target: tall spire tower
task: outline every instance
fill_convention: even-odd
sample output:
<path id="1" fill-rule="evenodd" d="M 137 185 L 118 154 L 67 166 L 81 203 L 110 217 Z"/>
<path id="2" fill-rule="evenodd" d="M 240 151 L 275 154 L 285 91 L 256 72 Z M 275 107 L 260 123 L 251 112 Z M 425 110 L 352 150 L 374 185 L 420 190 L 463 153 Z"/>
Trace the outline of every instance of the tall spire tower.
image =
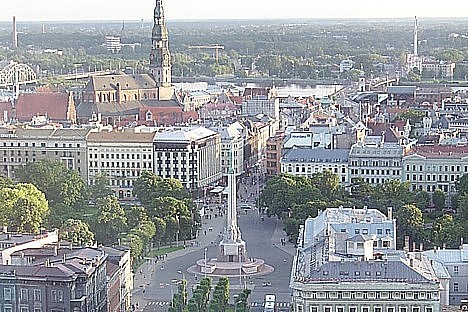
<path id="1" fill-rule="evenodd" d="M 418 21 L 416 16 L 415 15 L 414 22 L 414 39 L 413 46 L 414 50 L 413 53 L 416 57 L 418 54 Z"/>
<path id="2" fill-rule="evenodd" d="M 156 6 L 154 10 L 154 25 L 152 31 L 152 46 L 150 56 L 150 70 L 157 87 L 163 87 L 171 88 L 171 63 L 168 45 L 168 33 L 165 21 L 163 5 L 161 0 L 156 0 Z M 161 91 L 160 96 L 161 98 Z"/>

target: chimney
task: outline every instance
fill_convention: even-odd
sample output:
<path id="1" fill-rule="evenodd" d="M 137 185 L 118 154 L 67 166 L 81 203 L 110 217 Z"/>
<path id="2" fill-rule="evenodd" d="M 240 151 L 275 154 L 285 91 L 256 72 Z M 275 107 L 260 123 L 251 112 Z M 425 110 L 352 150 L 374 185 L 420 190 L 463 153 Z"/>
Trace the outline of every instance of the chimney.
<path id="1" fill-rule="evenodd" d="M 405 236 L 404 239 L 404 249 L 405 251 L 409 251 L 410 245 L 410 241 L 409 236 Z"/>
<path id="2" fill-rule="evenodd" d="M 388 207 L 387 210 L 387 215 L 389 220 L 393 220 L 393 209 L 392 207 Z"/>
<path id="3" fill-rule="evenodd" d="M 16 18 L 17 17 L 13 16 L 12 34 L 12 47 L 13 49 L 17 49 L 18 47 L 18 38 L 17 27 Z"/>

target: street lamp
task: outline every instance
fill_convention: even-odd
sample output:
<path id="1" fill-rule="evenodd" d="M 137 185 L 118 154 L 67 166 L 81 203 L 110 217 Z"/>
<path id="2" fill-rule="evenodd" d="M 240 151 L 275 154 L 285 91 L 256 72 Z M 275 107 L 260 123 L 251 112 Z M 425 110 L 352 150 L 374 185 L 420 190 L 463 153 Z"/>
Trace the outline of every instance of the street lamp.
<path id="1" fill-rule="evenodd" d="M 205 280 L 207 276 L 206 270 L 207 272 L 207 249 L 205 246 L 204 251 L 204 276 Z"/>
<path id="2" fill-rule="evenodd" d="M 179 217 L 180 219 L 180 213 L 179 211 L 176 215 L 177 224 L 176 239 L 176 247 L 179 247 L 179 234 L 180 222 Z"/>

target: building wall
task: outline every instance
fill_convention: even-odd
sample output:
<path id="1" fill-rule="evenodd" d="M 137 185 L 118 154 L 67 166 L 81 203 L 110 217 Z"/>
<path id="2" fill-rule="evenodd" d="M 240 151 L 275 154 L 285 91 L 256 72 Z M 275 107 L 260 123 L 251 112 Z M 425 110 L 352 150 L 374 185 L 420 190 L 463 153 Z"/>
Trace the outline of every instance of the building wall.
<path id="1" fill-rule="evenodd" d="M 87 131 L 72 129 L 67 130 L 63 129 L 59 130 L 57 135 L 54 130 L 48 129 L 24 129 L 10 130 L 2 129 L 0 132 L 0 166 L 2 175 L 8 177 L 14 177 L 15 168 L 23 166 L 28 163 L 46 159 L 60 160 L 70 169 L 74 169 L 78 171 L 83 179 L 87 179 L 86 144 L 85 136 Z"/>
<path id="2" fill-rule="evenodd" d="M 437 284 L 415 284 L 403 282 L 363 282 L 355 283 L 345 282 L 323 282 L 315 284 L 309 283 L 294 282 L 292 286 L 293 290 L 293 309 L 297 312 L 439 312 L 439 296 Z"/>
<path id="3" fill-rule="evenodd" d="M 367 182 L 374 185 L 393 179 L 401 181 L 402 179 L 402 165 L 403 147 L 396 145 L 371 146 L 361 145 L 358 143 L 352 146 L 349 158 L 350 182 L 353 178 L 362 177 Z"/>
<path id="4" fill-rule="evenodd" d="M 96 176 L 103 175 L 109 179 L 110 187 L 119 199 L 133 199 L 133 194 L 132 192 L 134 183 L 139 177 L 143 171 L 153 171 L 153 158 L 152 141 L 145 142 L 113 142 L 92 140 L 88 144 L 88 181 L 89 185 L 94 185 Z"/>

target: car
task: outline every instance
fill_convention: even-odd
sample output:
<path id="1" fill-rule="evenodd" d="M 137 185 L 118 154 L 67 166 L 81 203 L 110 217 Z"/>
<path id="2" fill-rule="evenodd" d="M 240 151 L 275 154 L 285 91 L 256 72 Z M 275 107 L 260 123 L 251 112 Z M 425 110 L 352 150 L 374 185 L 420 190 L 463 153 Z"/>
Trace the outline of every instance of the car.
<path id="1" fill-rule="evenodd" d="M 240 208 L 243 209 L 253 209 L 251 208 L 253 207 L 248 204 L 244 203 L 240 205 Z"/>

